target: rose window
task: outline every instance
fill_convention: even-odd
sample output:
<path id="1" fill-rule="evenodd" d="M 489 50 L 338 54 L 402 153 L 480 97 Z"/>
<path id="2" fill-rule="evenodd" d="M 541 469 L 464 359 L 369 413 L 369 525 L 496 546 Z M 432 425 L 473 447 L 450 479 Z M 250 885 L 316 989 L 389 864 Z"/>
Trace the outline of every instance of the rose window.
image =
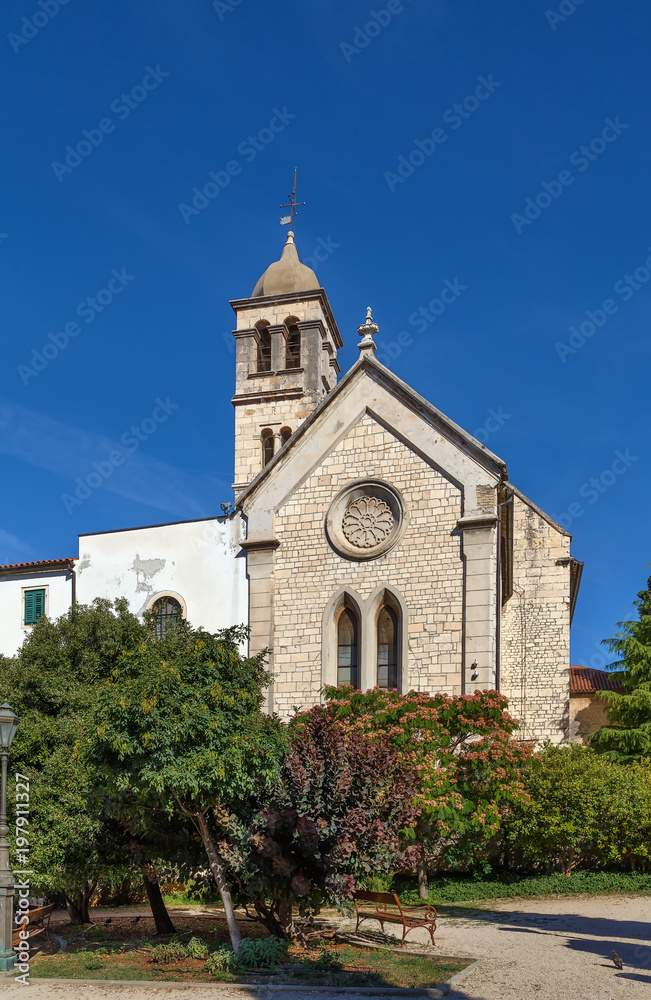
<path id="1" fill-rule="evenodd" d="M 362 496 L 349 505 L 343 517 L 342 528 L 345 538 L 353 545 L 358 548 L 372 548 L 380 544 L 387 538 L 394 528 L 394 516 L 390 506 L 383 500 L 375 496 Z"/>

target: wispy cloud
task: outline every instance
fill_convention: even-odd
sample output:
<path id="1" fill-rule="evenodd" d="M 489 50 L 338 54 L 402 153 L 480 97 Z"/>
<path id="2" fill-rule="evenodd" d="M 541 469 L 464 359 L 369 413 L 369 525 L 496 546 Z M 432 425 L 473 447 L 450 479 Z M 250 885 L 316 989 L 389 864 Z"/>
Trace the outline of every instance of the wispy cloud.
<path id="1" fill-rule="evenodd" d="M 35 556 L 34 550 L 26 543 L 7 531 L 0 529 L 0 564 L 10 564 L 18 562 L 23 562 L 32 561 Z"/>
<path id="2" fill-rule="evenodd" d="M 28 409 L 0 398 L 0 452 L 52 473 L 61 479 L 62 491 L 74 491 L 75 478 L 84 476 L 90 471 L 93 462 L 105 460 L 112 452 L 125 450 L 116 440 L 61 423 L 46 415 Z M 206 516 L 214 513 L 221 498 L 230 496 L 230 486 L 207 475 L 197 476 L 149 456 L 141 448 L 126 457 L 120 467 L 104 484 L 103 488 L 129 500 L 175 515 L 189 518 Z"/>

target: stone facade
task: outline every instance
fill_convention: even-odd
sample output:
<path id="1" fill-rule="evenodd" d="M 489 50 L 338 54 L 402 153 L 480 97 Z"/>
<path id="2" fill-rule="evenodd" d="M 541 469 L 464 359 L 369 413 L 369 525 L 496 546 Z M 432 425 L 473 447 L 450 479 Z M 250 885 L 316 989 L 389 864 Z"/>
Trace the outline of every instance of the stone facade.
<path id="1" fill-rule="evenodd" d="M 366 413 L 277 512 L 276 527 L 277 547 L 274 569 L 274 708 L 284 715 L 295 705 L 306 707 L 319 701 L 319 691 L 325 682 L 336 683 L 335 676 L 325 677 L 322 650 L 325 630 L 335 628 L 326 612 L 331 600 L 343 590 L 357 598 L 362 609 L 378 589 L 389 588 L 408 608 L 408 656 L 404 689 L 445 691 L 451 694 L 461 692 L 463 569 L 460 534 L 456 527 L 461 513 L 461 490 Z M 374 560 L 357 562 L 339 556 L 329 543 L 324 528 L 325 516 L 338 491 L 352 479 L 383 479 L 402 492 L 409 522 L 397 546 Z M 373 631 L 373 621 L 365 623 L 369 636 Z M 371 676 L 369 687 L 377 682 Z"/>
<path id="2" fill-rule="evenodd" d="M 503 607 L 501 637 L 501 690 L 509 699 L 512 713 L 521 721 L 524 738 L 540 741 L 546 739 L 558 744 L 568 739 L 570 606 L 570 535 L 519 494 L 514 493 L 513 502 L 513 594 Z"/>

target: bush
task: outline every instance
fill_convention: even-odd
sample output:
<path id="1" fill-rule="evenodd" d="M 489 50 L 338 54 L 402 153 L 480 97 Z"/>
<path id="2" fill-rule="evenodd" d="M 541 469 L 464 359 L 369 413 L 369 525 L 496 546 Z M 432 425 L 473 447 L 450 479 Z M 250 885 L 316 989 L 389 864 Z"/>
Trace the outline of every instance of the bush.
<path id="1" fill-rule="evenodd" d="M 237 957 L 240 964 L 246 968 L 276 968 L 287 956 L 287 942 L 272 937 L 258 939 L 246 938 L 242 941 L 241 949 Z"/>
<path id="2" fill-rule="evenodd" d="M 171 942 L 167 944 L 161 944 L 154 947 L 150 954 L 150 962 L 160 964 L 172 964 L 188 957 L 187 948 L 180 942 Z"/>
<path id="3" fill-rule="evenodd" d="M 204 966 L 204 971 L 212 975 L 225 972 L 234 973 L 240 968 L 235 954 L 230 946 L 222 946 L 210 954 Z"/>
<path id="4" fill-rule="evenodd" d="M 531 805 L 525 808 L 517 805 L 508 824 L 507 839 L 514 851 L 526 861 L 559 867 L 566 876 L 579 867 L 595 868 L 625 864 L 633 870 L 647 867 L 650 861 L 651 821 L 651 768 L 648 763 L 624 764 L 605 759 L 589 748 L 578 744 L 567 746 L 549 746 L 531 759 L 525 773 L 525 786 L 531 798 Z"/>
<path id="5" fill-rule="evenodd" d="M 188 958 L 199 959 L 203 959 L 208 958 L 209 950 L 205 943 L 200 939 L 196 937 L 192 937 L 189 941 L 186 947 L 186 954 Z"/>
<path id="6" fill-rule="evenodd" d="M 625 894 L 645 892 L 651 893 L 651 873 L 640 873 L 575 871 L 569 876 L 558 873 L 545 876 L 519 876 L 505 875 L 502 879 L 482 880 L 455 878 L 442 879 L 431 883 L 428 902 L 436 905 L 445 903 L 466 902 L 504 898 L 532 898 L 551 895 L 600 894 L 619 893 Z M 419 903 L 417 884 L 412 878 L 399 893 L 401 901 L 406 904 Z"/>

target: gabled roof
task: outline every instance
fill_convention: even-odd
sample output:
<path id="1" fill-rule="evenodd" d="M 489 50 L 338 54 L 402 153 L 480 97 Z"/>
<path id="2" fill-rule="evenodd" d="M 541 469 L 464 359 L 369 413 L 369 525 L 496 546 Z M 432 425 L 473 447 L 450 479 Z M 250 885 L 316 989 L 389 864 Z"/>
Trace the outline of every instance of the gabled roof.
<path id="1" fill-rule="evenodd" d="M 582 666 L 570 666 L 570 694 L 580 694 L 593 693 L 597 691 L 609 691 L 622 692 L 623 688 L 621 683 L 613 674 L 606 671 Z"/>
<path id="2" fill-rule="evenodd" d="M 503 481 L 507 479 L 506 463 L 407 384 L 374 357 L 365 354 L 355 363 L 333 389 L 319 404 L 311 414 L 297 429 L 285 444 L 239 496 L 235 506 L 240 507 L 260 486 L 284 458 L 310 430 L 327 409 L 331 408 L 355 378 L 364 372 L 370 379 L 381 385 L 413 412 L 417 413 L 448 439 L 457 444 L 480 464 L 487 468 L 496 478 Z"/>

